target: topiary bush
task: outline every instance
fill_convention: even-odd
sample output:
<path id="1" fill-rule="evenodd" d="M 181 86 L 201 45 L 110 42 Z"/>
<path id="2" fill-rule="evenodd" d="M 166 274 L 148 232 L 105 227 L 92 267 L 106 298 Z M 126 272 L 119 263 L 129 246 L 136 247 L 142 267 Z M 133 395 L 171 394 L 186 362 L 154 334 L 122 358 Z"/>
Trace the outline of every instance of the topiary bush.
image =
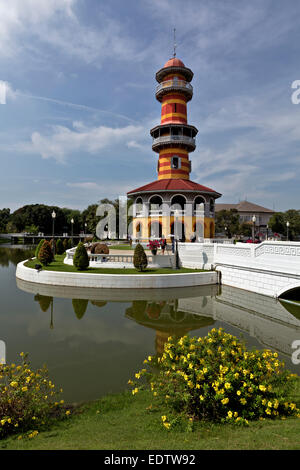
<path id="1" fill-rule="evenodd" d="M 38 434 L 38 430 L 47 428 L 55 419 L 64 417 L 69 415 L 70 411 L 65 409 L 63 399 L 59 402 L 55 400 L 60 392 L 55 389 L 55 385 L 49 380 L 48 371 L 45 367 L 36 371 L 32 370 L 25 354 L 21 352 L 22 361 L 20 365 L 4 365 L 0 364 L 0 439 L 14 433 L 29 433 L 27 437 L 32 438 Z"/>
<path id="2" fill-rule="evenodd" d="M 74 256 L 73 260 L 73 264 L 77 269 L 78 270 L 82 270 L 86 269 L 89 265 L 89 260 L 86 248 L 82 242 L 80 242 L 77 247 Z"/>
<path id="3" fill-rule="evenodd" d="M 80 319 L 83 317 L 86 311 L 88 304 L 89 301 L 86 299 L 72 299 L 72 303 L 73 309 L 75 313 L 77 318 Z"/>
<path id="4" fill-rule="evenodd" d="M 41 263 L 46 266 L 46 265 L 50 264 L 53 260 L 53 255 L 50 243 L 49 242 L 45 240 L 39 251 L 38 258 Z"/>
<path id="5" fill-rule="evenodd" d="M 38 244 L 35 250 L 35 257 L 38 258 L 38 256 L 40 249 L 42 246 L 45 240 L 46 239 L 42 239 Z"/>
<path id="6" fill-rule="evenodd" d="M 144 271 L 146 268 L 148 264 L 148 262 L 146 254 L 142 245 L 138 243 L 135 248 L 134 252 L 133 261 L 134 267 L 140 271 Z"/>
<path id="7" fill-rule="evenodd" d="M 60 239 L 58 239 L 56 245 L 56 251 L 58 255 L 62 255 L 65 251 L 62 240 Z"/>
<path id="8" fill-rule="evenodd" d="M 69 247 L 68 246 L 68 239 L 64 239 L 63 242 L 63 246 L 65 252 Z"/>
<path id="9" fill-rule="evenodd" d="M 170 337 L 165 345 L 163 355 L 159 357 L 149 357 L 144 361 L 146 368 L 134 375 L 138 379 L 146 376 L 152 392 L 159 403 L 166 410 L 162 418 L 162 423 L 165 427 L 169 428 L 178 415 L 194 420 L 204 419 L 218 422 L 228 422 L 236 424 L 248 424 L 248 420 L 285 417 L 295 415 L 300 416 L 300 412 L 295 403 L 289 402 L 287 397 L 299 381 L 297 376 L 284 369 L 284 363 L 279 361 L 278 354 L 268 350 L 259 350 L 247 351 L 244 343 L 240 342 L 236 337 L 226 333 L 221 329 L 212 329 L 205 338 L 192 338 L 185 336 L 178 340 Z M 136 394 L 140 388 L 134 382 L 128 381 L 135 387 L 131 393 Z M 173 414 L 175 418 L 167 418 L 166 412 Z"/>

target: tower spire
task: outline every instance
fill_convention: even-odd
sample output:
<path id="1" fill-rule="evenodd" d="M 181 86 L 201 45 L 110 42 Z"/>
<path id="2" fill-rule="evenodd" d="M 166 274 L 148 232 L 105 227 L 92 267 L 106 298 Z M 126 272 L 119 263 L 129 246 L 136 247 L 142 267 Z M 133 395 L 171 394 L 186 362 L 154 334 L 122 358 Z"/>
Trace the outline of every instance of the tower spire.
<path id="1" fill-rule="evenodd" d="M 176 29 L 175 27 L 173 31 L 174 33 L 174 39 L 173 52 L 174 50 L 173 55 L 174 59 L 176 56 L 176 46 L 177 48 L 176 39 Z"/>

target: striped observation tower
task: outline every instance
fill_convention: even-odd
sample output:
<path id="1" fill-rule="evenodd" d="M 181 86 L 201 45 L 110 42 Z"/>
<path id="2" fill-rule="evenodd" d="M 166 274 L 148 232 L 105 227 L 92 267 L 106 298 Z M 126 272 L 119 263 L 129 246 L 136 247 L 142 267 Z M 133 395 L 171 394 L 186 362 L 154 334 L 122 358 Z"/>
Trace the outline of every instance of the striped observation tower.
<path id="1" fill-rule="evenodd" d="M 158 154 L 157 173 L 157 180 L 128 192 L 128 197 L 134 198 L 133 227 L 133 238 L 144 239 L 165 237 L 168 241 L 172 235 L 183 241 L 199 241 L 205 238 L 213 238 L 215 231 L 214 219 L 215 211 L 215 199 L 219 198 L 221 194 L 207 187 L 190 180 L 191 166 L 189 155 L 196 147 L 196 136 L 198 132 L 196 127 L 188 124 L 187 113 L 187 103 L 192 99 L 193 89 L 191 82 L 193 78 L 193 71 L 186 67 L 182 61 L 176 57 L 176 51 L 174 46 L 174 54 L 156 74 L 157 85 L 155 95 L 161 106 L 161 119 L 160 124 L 150 130 L 153 141 L 151 149 Z"/>

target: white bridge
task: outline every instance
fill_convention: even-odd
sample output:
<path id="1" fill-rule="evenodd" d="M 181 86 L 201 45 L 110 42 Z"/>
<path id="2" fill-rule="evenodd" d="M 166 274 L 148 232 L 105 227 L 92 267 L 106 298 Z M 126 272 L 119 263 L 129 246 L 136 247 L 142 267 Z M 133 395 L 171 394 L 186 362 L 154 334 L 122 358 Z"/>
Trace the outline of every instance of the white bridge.
<path id="1" fill-rule="evenodd" d="M 256 245 L 244 243 L 228 244 L 210 243 L 195 243 L 187 244 L 179 243 L 179 254 L 181 265 L 185 267 L 209 269 L 212 267 L 221 273 L 221 280 L 222 284 L 247 290 L 274 297 L 278 297 L 285 292 L 296 288 L 300 288 L 300 242 L 280 242 L 266 241 Z"/>

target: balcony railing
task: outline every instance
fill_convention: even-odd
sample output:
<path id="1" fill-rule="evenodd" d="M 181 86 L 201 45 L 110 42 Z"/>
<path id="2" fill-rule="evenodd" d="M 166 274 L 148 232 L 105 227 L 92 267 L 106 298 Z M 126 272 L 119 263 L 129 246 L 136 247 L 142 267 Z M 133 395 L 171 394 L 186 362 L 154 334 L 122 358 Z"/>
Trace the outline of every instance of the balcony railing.
<path id="1" fill-rule="evenodd" d="M 184 90 L 188 92 L 191 96 L 193 93 L 193 86 L 189 83 L 183 80 L 169 79 L 171 80 L 164 81 L 159 84 L 156 88 L 156 94 L 157 94 L 162 90 L 166 89 L 167 88 L 171 88 L 180 90 Z"/>
<path id="2" fill-rule="evenodd" d="M 180 135 L 168 135 L 166 136 L 161 136 L 154 138 L 153 137 L 152 148 L 153 148 L 160 144 L 177 143 L 177 144 L 181 143 L 187 145 L 188 145 L 193 148 L 194 150 L 196 146 L 196 142 L 194 138 L 188 136 Z"/>

